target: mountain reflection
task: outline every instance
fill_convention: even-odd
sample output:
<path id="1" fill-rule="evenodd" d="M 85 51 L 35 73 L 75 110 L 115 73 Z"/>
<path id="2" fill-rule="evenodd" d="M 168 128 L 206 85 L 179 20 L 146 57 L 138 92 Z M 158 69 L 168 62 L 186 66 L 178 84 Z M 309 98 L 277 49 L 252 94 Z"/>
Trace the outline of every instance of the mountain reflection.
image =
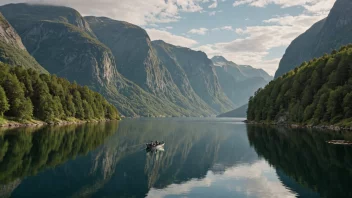
<path id="1" fill-rule="evenodd" d="M 352 179 L 352 147 L 348 146 L 334 145 L 325 142 L 329 140 L 352 140 L 352 134 L 348 133 L 333 133 L 303 129 L 280 129 L 267 127 L 253 126 L 248 126 L 248 136 L 250 143 L 255 149 L 258 154 L 263 157 L 278 170 L 278 174 L 283 183 L 297 192 L 299 187 L 297 184 L 292 184 L 285 175 L 289 176 L 304 187 L 314 190 L 322 197 L 352 197 L 352 188 L 349 186 Z M 313 194 L 307 194 L 307 197 L 320 197 Z"/>
<path id="2" fill-rule="evenodd" d="M 349 138 L 344 134 L 314 133 L 309 131 L 283 130 L 246 125 L 232 120 L 172 119 L 128 119 L 120 122 L 102 123 L 63 127 L 47 127 L 36 129 L 19 129 L 3 132 L 1 138 L 0 166 L 1 174 L 0 197 L 70 197 L 239 197 L 258 197 L 262 198 L 281 197 L 325 197 L 349 195 L 348 182 L 350 178 L 350 152 L 348 147 L 325 144 L 325 140 Z M 146 152 L 144 143 L 157 140 L 166 142 L 164 151 Z"/>

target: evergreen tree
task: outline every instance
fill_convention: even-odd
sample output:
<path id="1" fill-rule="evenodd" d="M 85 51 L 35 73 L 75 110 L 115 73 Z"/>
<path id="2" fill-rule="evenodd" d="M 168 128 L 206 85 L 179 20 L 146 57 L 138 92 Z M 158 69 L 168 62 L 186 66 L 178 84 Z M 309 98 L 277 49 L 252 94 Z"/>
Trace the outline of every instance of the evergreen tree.
<path id="1" fill-rule="evenodd" d="M 9 105 L 8 100 L 6 96 L 6 94 L 3 88 L 0 85 L 0 117 L 2 117 L 5 112 L 8 111 L 10 106 Z"/>
<path id="2" fill-rule="evenodd" d="M 22 67 L 10 67 L 0 62 L 0 116 L 4 115 L 13 118 L 21 120 L 35 118 L 45 121 L 54 121 L 58 119 L 66 119 L 73 117 L 80 119 L 119 119 L 119 117 L 117 109 L 109 103 L 99 94 L 90 90 L 88 87 L 83 87 L 53 75 L 41 74 L 31 69 L 25 69 Z"/>
<path id="3" fill-rule="evenodd" d="M 283 118 L 288 122 L 301 123 L 309 123 L 318 124 L 323 123 L 340 124 L 352 126 L 352 45 L 342 47 L 339 51 L 335 51 L 330 55 L 324 55 L 323 57 L 314 59 L 302 65 L 293 71 L 289 72 L 268 84 L 265 88 L 257 91 L 254 97 L 250 98 L 248 110 L 248 119 L 258 121 L 276 121 Z"/>

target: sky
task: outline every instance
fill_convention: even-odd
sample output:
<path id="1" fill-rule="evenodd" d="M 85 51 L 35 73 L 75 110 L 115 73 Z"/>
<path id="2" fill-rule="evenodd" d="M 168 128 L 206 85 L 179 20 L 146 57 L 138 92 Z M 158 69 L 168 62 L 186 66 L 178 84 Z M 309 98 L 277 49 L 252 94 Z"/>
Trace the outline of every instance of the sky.
<path id="1" fill-rule="evenodd" d="M 126 21 L 140 26 L 146 29 L 152 40 L 161 40 L 176 45 L 203 51 L 211 58 L 216 55 L 221 55 L 237 64 L 250 65 L 257 68 L 262 68 L 273 76 L 277 69 L 281 58 L 290 42 L 304 32 L 316 22 L 326 17 L 336 0 L 98 0 L 0 0 L 0 5 L 11 3 L 36 3 L 62 5 L 74 8 L 79 11 L 82 15 L 105 16 L 113 19 Z"/>

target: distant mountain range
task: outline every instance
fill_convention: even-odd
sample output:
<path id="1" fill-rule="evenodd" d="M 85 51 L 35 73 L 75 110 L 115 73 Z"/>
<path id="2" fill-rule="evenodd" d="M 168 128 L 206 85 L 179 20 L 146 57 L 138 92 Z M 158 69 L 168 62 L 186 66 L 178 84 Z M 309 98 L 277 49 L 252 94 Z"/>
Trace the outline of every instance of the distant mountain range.
<path id="1" fill-rule="evenodd" d="M 236 109 L 229 112 L 228 112 L 221 114 L 218 116 L 216 117 L 229 117 L 246 118 L 247 116 L 247 114 L 248 104 L 246 104 Z"/>
<path id="2" fill-rule="evenodd" d="M 219 79 L 220 84 L 226 94 L 234 104 L 236 108 L 248 103 L 249 98 L 253 95 L 255 91 L 269 83 L 273 78 L 263 70 L 254 68 L 250 66 L 240 65 L 227 60 L 221 56 L 216 56 L 212 58 L 212 60 L 217 74 Z"/>
<path id="3" fill-rule="evenodd" d="M 247 103 L 250 96 L 260 87 L 264 86 L 271 78 L 266 72 L 247 66 L 240 66 L 228 61 L 210 60 L 205 53 L 169 44 L 162 41 L 151 41 L 146 31 L 138 26 L 126 22 L 113 20 L 105 17 L 84 17 L 78 12 L 72 8 L 46 5 L 10 4 L 0 7 L 0 12 L 6 17 L 1 19 L 0 37 L 7 42 L 0 42 L 0 61 L 37 69 L 43 72 L 48 72 L 89 87 L 104 95 L 124 116 L 149 116 L 153 117 L 172 116 L 209 116 L 225 112 Z M 235 68 L 239 70 L 238 74 L 228 72 Z M 8 37 L 12 38 L 10 43 Z M 11 35 L 7 35 L 10 31 Z"/>
<path id="4" fill-rule="evenodd" d="M 331 11 L 327 18 L 323 19 L 315 24 L 309 29 L 304 33 L 294 40 L 287 49 L 282 59 L 281 59 L 279 67 L 275 75 L 275 79 L 279 77 L 293 69 L 301 65 L 304 61 L 308 61 L 314 58 L 317 58 L 324 55 L 326 53 L 330 53 L 334 50 L 338 50 L 342 46 L 352 43 L 352 0 L 337 0 Z"/>

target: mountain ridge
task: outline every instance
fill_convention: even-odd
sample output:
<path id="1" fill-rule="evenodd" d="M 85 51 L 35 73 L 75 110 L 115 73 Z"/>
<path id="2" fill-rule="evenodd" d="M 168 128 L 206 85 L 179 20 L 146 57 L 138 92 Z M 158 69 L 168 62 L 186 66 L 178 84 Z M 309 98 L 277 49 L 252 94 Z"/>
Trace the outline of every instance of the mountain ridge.
<path id="1" fill-rule="evenodd" d="M 302 63 L 318 57 L 322 56 L 326 53 L 330 53 L 334 50 L 338 50 L 339 48 L 352 42 L 352 37 L 350 36 L 352 32 L 351 23 L 352 25 L 352 2 L 348 0 L 337 0 L 334 5 L 329 14 L 328 17 L 316 23 L 304 33 L 297 37 L 288 47 L 283 57 L 280 62 L 278 70 L 276 71 L 275 78 L 277 78 L 297 67 Z"/>

